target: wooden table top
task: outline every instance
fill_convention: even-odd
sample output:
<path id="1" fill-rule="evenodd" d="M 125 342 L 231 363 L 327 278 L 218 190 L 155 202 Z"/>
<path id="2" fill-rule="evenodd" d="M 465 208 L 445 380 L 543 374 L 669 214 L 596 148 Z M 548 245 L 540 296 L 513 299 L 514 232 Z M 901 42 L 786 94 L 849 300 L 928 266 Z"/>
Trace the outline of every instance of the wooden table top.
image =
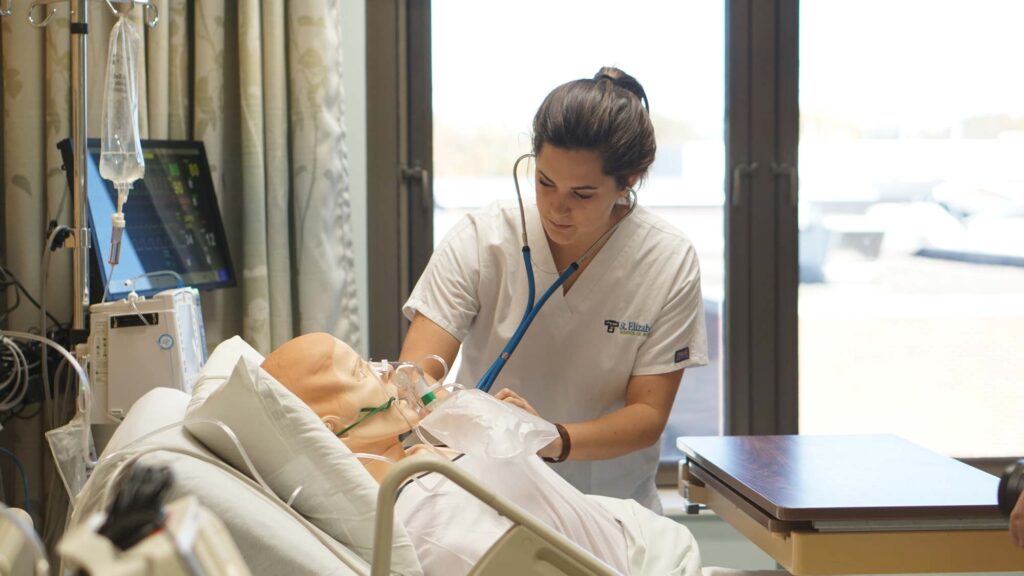
<path id="1" fill-rule="evenodd" d="M 703 469 L 772 517 L 786 521 L 928 519 L 947 518 L 997 518 L 1001 516 L 997 503 L 998 478 L 961 462 L 921 447 L 894 435 L 771 436 L 680 437 L 676 443 L 691 463 Z"/>

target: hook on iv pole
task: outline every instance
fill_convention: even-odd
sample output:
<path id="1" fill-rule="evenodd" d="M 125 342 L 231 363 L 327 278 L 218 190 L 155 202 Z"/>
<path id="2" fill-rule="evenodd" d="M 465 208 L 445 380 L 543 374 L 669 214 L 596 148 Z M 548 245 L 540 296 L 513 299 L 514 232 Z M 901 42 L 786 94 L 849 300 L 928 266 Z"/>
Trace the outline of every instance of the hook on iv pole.
<path id="1" fill-rule="evenodd" d="M 66 1 L 64 0 L 34 0 L 29 6 L 27 17 L 29 22 L 33 27 L 40 28 L 46 27 L 50 22 L 57 11 L 56 7 L 49 9 L 44 19 L 38 21 L 34 18 L 35 8 L 41 6 L 46 10 L 46 6 L 49 4 Z"/>
<path id="2" fill-rule="evenodd" d="M 29 6 L 27 16 L 29 23 L 36 28 L 44 28 L 50 23 L 57 11 L 56 7 L 46 9 L 47 5 L 68 1 L 66 0 L 33 0 Z M 105 0 L 107 4 L 114 13 L 118 12 L 113 3 L 130 3 L 132 9 L 137 4 L 142 4 L 144 8 L 144 18 L 146 25 L 150 28 L 155 28 L 161 17 L 159 9 L 153 0 Z M 11 16 L 13 0 L 7 0 L 0 10 L 0 16 Z M 37 7 L 42 7 L 47 14 L 42 20 L 37 20 L 34 15 Z M 149 13 L 152 8 L 152 15 Z"/>
<path id="3" fill-rule="evenodd" d="M 119 9 L 114 6 L 114 2 L 121 3 L 130 3 L 130 6 L 123 11 L 130 12 L 138 4 L 143 5 L 144 15 L 144 20 L 147 27 L 151 28 L 155 28 L 161 17 L 159 8 L 153 0 L 104 0 L 108 6 L 115 15 L 119 14 Z M 150 17 L 150 8 L 154 13 Z"/>
<path id="4" fill-rule="evenodd" d="M 161 17 L 159 8 L 152 0 L 144 5 L 143 9 L 144 11 L 144 17 L 147 27 L 151 28 L 155 28 Z M 149 17 L 149 11 L 152 7 L 154 14 L 152 18 Z"/>

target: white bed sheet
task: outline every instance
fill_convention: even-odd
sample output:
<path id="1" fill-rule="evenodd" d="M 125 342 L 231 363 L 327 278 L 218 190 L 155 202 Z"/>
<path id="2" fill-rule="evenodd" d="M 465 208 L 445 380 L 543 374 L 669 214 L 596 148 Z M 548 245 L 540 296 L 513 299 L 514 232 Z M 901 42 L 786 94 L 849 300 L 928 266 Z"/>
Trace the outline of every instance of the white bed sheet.
<path id="1" fill-rule="evenodd" d="M 634 501 L 593 495 L 586 496 L 610 512 L 622 525 L 626 535 L 630 575 L 659 576 L 701 576 L 702 572 L 699 548 L 691 532 L 684 526 L 666 517 L 658 515 Z"/>

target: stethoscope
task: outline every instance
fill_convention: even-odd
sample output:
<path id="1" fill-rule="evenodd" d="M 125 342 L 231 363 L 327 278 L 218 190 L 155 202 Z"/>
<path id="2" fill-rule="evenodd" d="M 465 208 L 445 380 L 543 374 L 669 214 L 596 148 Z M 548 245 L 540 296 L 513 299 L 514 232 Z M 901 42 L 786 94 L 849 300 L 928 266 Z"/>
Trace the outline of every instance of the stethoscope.
<path id="1" fill-rule="evenodd" d="M 551 295 L 579 270 L 581 264 L 605 239 L 611 235 L 634 210 L 636 206 L 636 195 L 631 187 L 629 191 L 632 199 L 625 215 L 591 244 L 581 256 L 569 264 L 566 268 L 541 296 L 540 300 L 534 303 L 536 290 L 531 253 L 528 240 L 525 212 L 518 179 L 518 166 L 522 160 L 535 156 L 531 152 L 520 156 L 514 163 L 513 174 L 521 219 L 523 246 L 522 250 L 528 282 L 528 298 L 523 317 L 514 333 L 477 385 L 477 389 L 488 392 L 506 363 L 513 353 L 532 322 Z"/>

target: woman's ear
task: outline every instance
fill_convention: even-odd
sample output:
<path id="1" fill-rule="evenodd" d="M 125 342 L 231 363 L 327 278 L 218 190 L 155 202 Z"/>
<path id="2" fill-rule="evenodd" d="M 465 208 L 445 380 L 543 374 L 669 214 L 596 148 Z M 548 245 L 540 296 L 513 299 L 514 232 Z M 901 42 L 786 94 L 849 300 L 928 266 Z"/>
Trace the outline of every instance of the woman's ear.
<path id="1" fill-rule="evenodd" d="M 641 176 L 640 174 L 631 175 L 627 180 L 626 186 L 624 190 L 622 190 L 623 198 L 627 195 L 630 189 L 634 189 L 640 180 Z"/>

